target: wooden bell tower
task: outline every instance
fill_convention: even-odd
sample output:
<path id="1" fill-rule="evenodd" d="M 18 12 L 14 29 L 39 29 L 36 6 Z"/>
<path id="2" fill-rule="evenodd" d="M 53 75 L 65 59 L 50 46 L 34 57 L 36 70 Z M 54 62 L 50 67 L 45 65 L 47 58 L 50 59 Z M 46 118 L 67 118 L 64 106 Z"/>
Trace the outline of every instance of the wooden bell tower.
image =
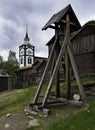
<path id="1" fill-rule="evenodd" d="M 51 51 L 47 64 L 45 69 L 41 80 L 39 84 L 38 89 L 35 96 L 32 104 L 29 105 L 31 106 L 38 105 L 39 109 L 41 107 L 45 107 L 57 105 L 61 105 L 65 103 L 69 103 L 80 104 L 86 103 L 86 96 L 82 84 L 78 70 L 74 56 L 71 46 L 71 33 L 80 29 L 81 27 L 81 26 L 70 4 L 68 6 L 64 8 L 64 9 L 53 15 L 43 28 L 42 30 L 46 30 L 48 28 L 54 29 L 55 31 L 55 38 Z M 71 88 L 70 73 L 70 69 L 72 68 L 75 78 L 77 82 L 79 91 L 81 98 L 81 102 L 76 102 L 71 99 Z M 59 69 L 61 64 L 63 60 L 65 63 L 65 73 L 66 81 L 65 79 L 66 85 L 66 97 L 61 97 L 60 92 L 61 91 L 60 86 L 60 78 L 59 80 L 60 73 Z M 49 66 L 51 66 L 51 73 L 49 81 L 43 98 L 41 102 L 39 104 L 39 99 L 41 96 L 41 92 L 43 89 L 44 79 L 47 73 Z M 53 82 L 55 82 L 56 80 L 56 88 L 55 103 L 50 101 L 49 97 L 53 86 Z"/>
<path id="2" fill-rule="evenodd" d="M 19 48 L 19 59 L 20 67 L 30 66 L 34 63 L 34 59 L 35 47 L 34 46 L 30 44 L 30 40 L 28 34 L 27 27 L 26 30 L 26 34 L 24 40 L 24 44 L 20 45 Z"/>

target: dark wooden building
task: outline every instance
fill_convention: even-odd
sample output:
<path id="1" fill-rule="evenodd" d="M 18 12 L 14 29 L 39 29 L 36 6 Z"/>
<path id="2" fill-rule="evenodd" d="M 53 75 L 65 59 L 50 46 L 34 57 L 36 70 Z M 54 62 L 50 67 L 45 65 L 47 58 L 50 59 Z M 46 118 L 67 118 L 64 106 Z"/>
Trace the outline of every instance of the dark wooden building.
<path id="1" fill-rule="evenodd" d="M 5 71 L 1 70 L 0 71 L 0 91 L 8 90 L 8 80 L 9 76 Z"/>
<path id="2" fill-rule="evenodd" d="M 33 65 L 29 67 L 29 66 L 24 67 L 20 68 L 16 71 L 16 79 L 18 88 L 21 87 L 29 85 L 38 84 L 43 73 L 45 66 L 47 62 L 47 61 L 44 57 L 43 61 L 41 58 L 37 57 L 37 58 Z"/>
<path id="3" fill-rule="evenodd" d="M 95 74 L 95 21 L 90 21 L 86 23 L 72 38 L 72 45 L 73 51 L 75 55 L 76 60 L 78 68 L 79 68 L 79 71 L 81 75 L 91 75 Z"/>
<path id="4" fill-rule="evenodd" d="M 94 75 L 95 73 L 95 21 L 90 21 L 88 22 L 84 25 L 81 27 L 82 28 L 72 34 L 71 39 L 72 46 L 75 57 L 76 62 L 78 67 L 79 72 L 81 76 L 88 75 Z M 46 45 L 48 46 L 48 51 L 50 56 L 51 49 L 54 42 L 55 37 L 54 35 Z"/>

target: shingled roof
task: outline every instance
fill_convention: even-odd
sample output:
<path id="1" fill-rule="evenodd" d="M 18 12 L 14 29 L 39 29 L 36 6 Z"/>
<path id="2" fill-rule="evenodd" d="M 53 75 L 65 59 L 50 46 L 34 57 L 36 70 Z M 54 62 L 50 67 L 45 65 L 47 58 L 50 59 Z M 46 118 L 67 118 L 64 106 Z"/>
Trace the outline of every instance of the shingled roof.
<path id="1" fill-rule="evenodd" d="M 72 37 L 72 39 L 79 35 L 81 33 L 83 35 L 87 35 L 91 33 L 91 34 L 95 33 L 95 20 L 90 20 L 92 21 L 89 21 L 82 26 L 81 29 L 78 30 Z M 90 30 L 88 31 L 87 31 L 88 28 Z M 86 28 L 86 31 L 83 30 L 85 30 Z M 84 31 L 84 32 L 83 32 L 83 31 Z"/>
<path id="2" fill-rule="evenodd" d="M 45 25 L 42 29 L 42 30 L 46 30 L 48 28 L 53 24 L 58 23 L 63 19 L 64 20 L 66 20 L 66 14 L 69 14 L 70 16 L 71 23 L 72 22 L 75 24 L 74 29 L 75 30 L 77 30 L 81 28 L 81 26 L 72 8 L 70 4 L 69 5 L 57 13 L 53 15 L 50 19 Z"/>
<path id="3" fill-rule="evenodd" d="M 71 34 L 71 40 L 72 40 L 77 37 L 77 36 L 81 34 L 84 35 L 88 35 L 88 33 L 91 34 L 89 33 L 94 34 L 95 32 L 95 20 L 90 20 L 92 21 L 89 21 L 82 26 L 79 30 Z M 45 45 L 49 46 L 54 43 L 55 35 L 47 42 L 47 44 Z M 88 28 L 89 30 L 88 32 L 87 30 Z M 86 29 L 86 32 L 85 30 Z M 84 32 L 83 33 L 83 31 L 84 31 Z"/>

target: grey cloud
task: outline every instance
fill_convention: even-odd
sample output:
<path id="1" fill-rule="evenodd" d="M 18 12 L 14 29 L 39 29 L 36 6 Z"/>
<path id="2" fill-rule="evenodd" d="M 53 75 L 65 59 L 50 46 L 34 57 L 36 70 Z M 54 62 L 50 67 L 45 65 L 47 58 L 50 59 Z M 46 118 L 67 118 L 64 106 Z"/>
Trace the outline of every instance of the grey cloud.
<path id="1" fill-rule="evenodd" d="M 23 41 L 25 34 L 25 25 L 28 24 L 28 29 L 29 35 L 31 42 L 36 48 L 36 54 L 40 55 L 41 56 L 46 54 L 47 56 L 47 48 L 45 45 L 52 36 L 54 32 L 55 31 L 53 31 L 49 29 L 45 31 L 40 30 L 42 29 L 42 28 L 50 18 L 53 14 L 57 12 L 66 6 L 67 6 L 70 2 L 81 24 L 85 23 L 88 20 L 93 17 L 94 19 L 95 15 L 94 13 L 95 11 L 95 7 L 94 9 L 95 1 L 93 0 L 89 1 L 85 0 L 62 0 L 58 1 L 52 0 L 1 0 L 0 3 L 0 45 L 0 52 L 5 54 L 6 51 L 6 55 L 8 54 L 8 50 L 11 49 L 13 49 L 17 54 L 18 56 L 18 49 L 19 45 L 23 43 Z"/>

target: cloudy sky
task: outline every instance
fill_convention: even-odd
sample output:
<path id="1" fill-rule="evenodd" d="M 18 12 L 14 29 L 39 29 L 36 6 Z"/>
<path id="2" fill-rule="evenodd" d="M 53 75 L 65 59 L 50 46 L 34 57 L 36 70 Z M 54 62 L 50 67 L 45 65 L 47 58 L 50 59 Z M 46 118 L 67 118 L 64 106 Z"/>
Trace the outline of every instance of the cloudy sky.
<path id="1" fill-rule="evenodd" d="M 48 41 L 53 35 L 54 34 L 53 30 L 49 29 L 45 31 L 42 31 L 42 28 L 54 13 L 56 13 L 62 9 L 70 3 L 75 12 L 82 26 L 85 23 L 90 20 L 95 20 L 95 0 L 0 0 L 0 55 L 6 60 L 8 56 L 9 50 L 12 50 L 16 52 L 18 59 L 18 48 L 24 41 L 25 34 L 26 28 L 26 23 L 28 26 L 28 31 L 30 40 L 32 45 L 34 45 L 36 49 L 36 56 L 43 56 L 47 57 L 47 48 L 45 45 Z"/>

